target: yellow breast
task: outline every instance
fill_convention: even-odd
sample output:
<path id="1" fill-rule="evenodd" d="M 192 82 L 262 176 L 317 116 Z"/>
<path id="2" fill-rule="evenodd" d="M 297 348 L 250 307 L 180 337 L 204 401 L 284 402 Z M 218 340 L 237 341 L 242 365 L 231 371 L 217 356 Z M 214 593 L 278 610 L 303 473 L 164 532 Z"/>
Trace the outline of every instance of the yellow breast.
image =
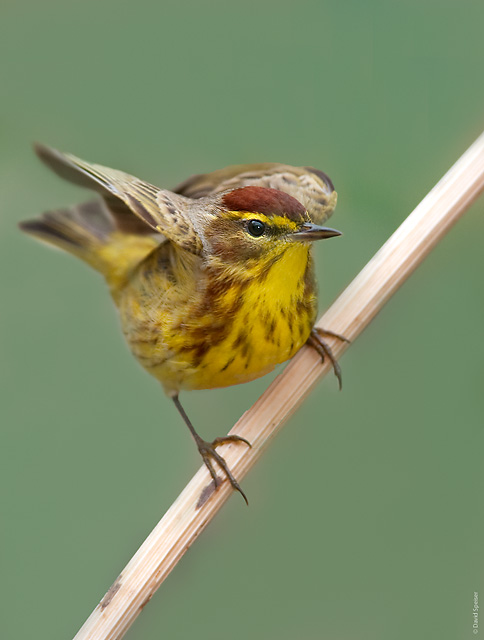
<path id="1" fill-rule="evenodd" d="M 270 371 L 278 364 L 291 358 L 307 340 L 314 322 L 316 310 L 316 298 L 311 269 L 306 251 L 299 245 L 285 255 L 285 260 L 276 262 L 264 278 L 251 278 L 234 287 L 227 301 L 229 307 L 235 301 L 241 301 L 240 306 L 231 317 L 230 328 L 223 340 L 213 346 L 204 357 L 191 382 L 194 388 L 222 387 L 249 381 Z"/>
<path id="2" fill-rule="evenodd" d="M 246 273 L 246 277 L 219 279 L 215 282 L 210 272 L 198 274 L 195 287 L 188 284 L 194 281 L 193 274 L 184 284 L 171 282 L 150 265 L 141 271 L 123 294 L 120 305 L 123 330 L 134 354 L 148 371 L 160 380 L 168 393 L 175 393 L 182 389 L 202 389 L 228 386 L 252 380 L 270 371 L 278 364 L 292 357 L 308 338 L 316 314 L 316 298 L 309 249 L 301 243 L 294 243 L 283 257 L 262 273 Z"/>

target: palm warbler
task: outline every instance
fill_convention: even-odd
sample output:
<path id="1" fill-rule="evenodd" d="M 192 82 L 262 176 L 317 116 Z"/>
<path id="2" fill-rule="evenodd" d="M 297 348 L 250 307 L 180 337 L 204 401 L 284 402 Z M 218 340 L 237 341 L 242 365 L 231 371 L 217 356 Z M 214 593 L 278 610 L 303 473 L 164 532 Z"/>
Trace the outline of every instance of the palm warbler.
<path id="1" fill-rule="evenodd" d="M 332 214 L 338 198 L 330 179 L 323 172 L 308 167 L 298 168 L 280 164 L 262 164 L 235 166 L 208 174 L 193 176 L 172 191 L 161 189 L 125 173 L 82 161 L 74 156 L 38 145 L 35 152 L 52 170 L 73 183 L 96 190 L 102 198 L 65 209 L 47 212 L 39 218 L 21 223 L 21 229 L 75 255 L 103 274 L 120 314 L 122 330 L 133 353 L 144 368 L 162 383 L 187 425 L 217 488 L 220 482 L 213 461 L 219 465 L 234 488 L 246 498 L 216 446 L 231 442 L 251 443 L 238 436 L 220 437 L 209 443 L 198 435 L 179 401 L 179 390 L 216 388 L 247 382 L 272 370 L 275 365 L 291 358 L 307 341 L 332 360 L 338 379 L 341 372 L 320 335 L 313 329 L 317 301 L 311 247 L 314 240 L 341 235 L 338 231 L 320 225 Z"/>

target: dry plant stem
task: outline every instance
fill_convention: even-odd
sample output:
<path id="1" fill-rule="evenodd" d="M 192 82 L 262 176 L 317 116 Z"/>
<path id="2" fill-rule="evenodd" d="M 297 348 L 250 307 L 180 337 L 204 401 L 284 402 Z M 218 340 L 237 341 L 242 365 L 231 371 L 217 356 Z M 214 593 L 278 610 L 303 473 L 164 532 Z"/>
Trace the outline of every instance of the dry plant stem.
<path id="1" fill-rule="evenodd" d="M 353 341 L 378 312 L 390 297 L 484 189 L 484 134 L 482 134 L 417 207 L 354 280 L 321 319 L 317 325 L 344 335 Z M 76 636 L 76 640 L 114 640 L 122 637 L 159 586 L 232 493 L 230 485 L 226 480 L 215 493 L 208 470 L 203 466 L 186 487 L 131 560 Z M 220 450 L 237 479 L 242 479 L 258 458 L 268 442 L 300 404 L 321 377 L 331 369 L 330 363 L 321 364 L 320 357 L 310 348 L 304 347 L 249 411 L 238 421 L 231 432 L 244 437 L 252 443 L 252 449 L 238 445 L 225 445 Z M 338 340 L 328 339 L 336 357 L 340 357 L 348 345 Z"/>

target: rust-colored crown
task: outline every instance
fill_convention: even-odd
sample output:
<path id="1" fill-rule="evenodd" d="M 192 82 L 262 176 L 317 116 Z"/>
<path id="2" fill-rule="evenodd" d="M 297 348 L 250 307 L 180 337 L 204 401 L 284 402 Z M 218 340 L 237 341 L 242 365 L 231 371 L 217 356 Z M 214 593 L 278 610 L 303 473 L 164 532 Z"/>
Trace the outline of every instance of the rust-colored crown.
<path id="1" fill-rule="evenodd" d="M 269 216 L 278 215 L 287 217 L 297 222 L 307 219 L 306 211 L 303 205 L 293 197 L 286 193 L 275 189 L 255 186 L 249 186 L 236 189 L 224 195 L 222 199 L 223 204 L 229 211 L 240 211 L 263 214 Z"/>

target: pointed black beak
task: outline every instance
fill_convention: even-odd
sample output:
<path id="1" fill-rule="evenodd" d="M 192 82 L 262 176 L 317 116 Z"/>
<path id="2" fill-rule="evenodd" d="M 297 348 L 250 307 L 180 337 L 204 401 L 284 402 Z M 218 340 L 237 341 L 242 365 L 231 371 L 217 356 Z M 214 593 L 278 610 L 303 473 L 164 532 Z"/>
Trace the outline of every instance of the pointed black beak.
<path id="1" fill-rule="evenodd" d="M 291 238 L 294 240 L 303 241 L 310 241 L 333 237 L 343 235 L 340 231 L 310 223 L 304 223 L 302 227 L 298 231 L 291 234 Z"/>

